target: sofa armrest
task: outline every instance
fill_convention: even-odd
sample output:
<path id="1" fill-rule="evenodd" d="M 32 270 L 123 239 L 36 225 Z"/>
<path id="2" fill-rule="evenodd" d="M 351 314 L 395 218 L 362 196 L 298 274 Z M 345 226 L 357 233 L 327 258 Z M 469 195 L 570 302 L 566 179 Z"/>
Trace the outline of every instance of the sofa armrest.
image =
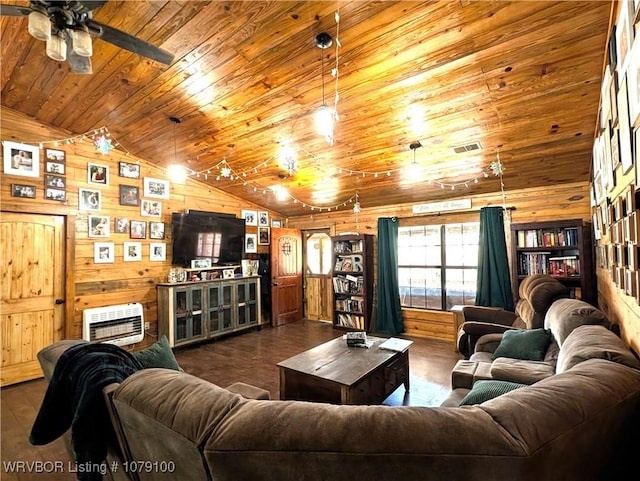
<path id="1" fill-rule="evenodd" d="M 513 312 L 505 310 L 501 308 L 480 306 L 465 306 L 461 309 L 464 316 L 465 323 L 469 321 L 477 321 L 485 323 L 496 324 L 507 326 L 511 326 L 515 322 L 517 315 Z"/>
<path id="2" fill-rule="evenodd" d="M 238 394 L 247 399 L 255 399 L 268 400 L 270 399 L 270 395 L 269 391 L 241 382 L 237 382 L 225 388 L 229 391 L 235 394 Z"/>
<path id="3" fill-rule="evenodd" d="M 495 352 L 502 339 L 503 333 L 497 333 L 493 332 L 495 333 L 486 334 L 480 337 L 476 343 L 474 352 L 484 352 L 491 353 Z M 505 333 L 508 329 L 505 329 Z"/>

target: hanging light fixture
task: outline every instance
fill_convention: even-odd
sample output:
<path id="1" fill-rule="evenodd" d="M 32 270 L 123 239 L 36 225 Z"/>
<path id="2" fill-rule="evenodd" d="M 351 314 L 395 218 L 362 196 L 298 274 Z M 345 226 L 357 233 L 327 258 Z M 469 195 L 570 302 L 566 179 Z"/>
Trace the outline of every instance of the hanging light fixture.
<path id="1" fill-rule="evenodd" d="M 324 54 L 321 54 L 321 61 L 322 89 L 322 105 L 316 109 L 315 116 L 315 125 L 317 133 L 325 137 L 328 143 L 333 145 L 333 137 L 335 114 L 333 110 L 326 105 L 325 98 L 324 71 Z M 315 45 L 322 50 L 329 48 L 332 44 L 333 40 L 330 34 L 323 32 L 315 36 Z"/>
<path id="2" fill-rule="evenodd" d="M 92 40 L 90 35 L 86 26 L 84 28 L 72 30 L 71 32 L 72 44 L 73 52 L 78 55 L 84 57 L 91 57 L 93 52 L 92 51 Z"/>
<path id="3" fill-rule="evenodd" d="M 182 183 L 186 180 L 187 174 L 186 170 L 178 163 L 177 156 L 177 146 L 176 141 L 175 128 L 177 124 L 181 123 L 180 119 L 176 117 L 169 117 L 169 119 L 173 124 L 174 157 L 174 163 L 169 167 L 168 172 L 170 177 L 173 181 L 178 183 Z"/>
<path id="4" fill-rule="evenodd" d="M 34 10 L 28 15 L 28 30 L 29 34 L 38 40 L 47 41 L 51 38 L 51 23 L 47 15 L 44 12 L 34 9 L 38 7 L 33 6 Z"/>
<path id="5" fill-rule="evenodd" d="M 409 167 L 407 173 L 407 178 L 411 179 L 415 182 L 419 181 L 422 176 L 422 169 L 416 160 L 416 150 L 422 147 L 422 144 L 417 141 L 416 142 L 412 142 L 409 146 L 413 153 L 413 162 Z"/>
<path id="6" fill-rule="evenodd" d="M 50 37 L 46 42 L 46 53 L 48 57 L 54 60 L 59 61 L 65 61 L 67 52 L 67 44 L 63 32 L 56 32 L 50 36 Z"/>

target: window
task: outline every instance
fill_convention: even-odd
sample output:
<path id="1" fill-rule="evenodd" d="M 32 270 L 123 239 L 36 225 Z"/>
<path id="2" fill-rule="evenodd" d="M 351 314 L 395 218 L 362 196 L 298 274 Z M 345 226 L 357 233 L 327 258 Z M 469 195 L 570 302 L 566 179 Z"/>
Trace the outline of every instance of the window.
<path id="1" fill-rule="evenodd" d="M 430 225 L 399 227 L 398 235 L 399 291 L 402 306 L 407 307 L 440 310 L 447 310 L 456 305 L 473 305 L 475 301 L 477 272 L 477 263 L 479 236 L 479 222 L 439 225 Z"/>
<path id="2" fill-rule="evenodd" d="M 198 233 L 197 238 L 196 257 L 206 257 L 211 258 L 214 263 L 218 261 L 220 254 L 220 252 L 222 233 Z"/>

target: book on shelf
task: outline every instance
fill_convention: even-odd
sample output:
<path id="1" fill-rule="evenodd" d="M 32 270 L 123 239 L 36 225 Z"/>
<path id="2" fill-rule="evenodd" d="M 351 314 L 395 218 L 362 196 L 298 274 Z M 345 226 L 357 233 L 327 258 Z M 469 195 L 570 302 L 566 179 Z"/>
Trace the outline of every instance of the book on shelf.
<path id="1" fill-rule="evenodd" d="M 338 254 L 345 254 L 362 252 L 363 248 L 362 240 L 357 239 L 355 240 L 340 240 L 334 241 L 334 252 Z"/>
<path id="2" fill-rule="evenodd" d="M 574 246 L 578 244 L 578 227 L 569 227 L 561 229 L 530 229 L 517 231 L 517 247 L 522 248 L 553 247 L 559 247 Z"/>
<path id="3" fill-rule="evenodd" d="M 568 256 L 549 257 L 549 274 L 555 277 L 574 277 L 580 275 L 579 261 L 578 256 L 572 255 Z"/>
<path id="4" fill-rule="evenodd" d="M 402 352 L 408 348 L 414 341 L 392 337 L 391 337 L 378 346 L 382 349 L 398 352 Z"/>
<path id="5" fill-rule="evenodd" d="M 362 315 L 358 315 L 347 313 L 340 313 L 337 315 L 338 325 L 340 326 L 362 330 L 365 329 L 364 322 L 364 318 Z"/>
<path id="6" fill-rule="evenodd" d="M 334 290 L 335 293 L 342 294 L 363 294 L 364 288 L 363 278 L 353 278 L 353 276 L 334 276 L 332 279 Z"/>
<path id="7" fill-rule="evenodd" d="M 337 256 L 334 266 L 334 271 L 351 272 L 363 272 L 363 260 L 362 255 L 356 254 L 352 255 L 341 255 Z"/>

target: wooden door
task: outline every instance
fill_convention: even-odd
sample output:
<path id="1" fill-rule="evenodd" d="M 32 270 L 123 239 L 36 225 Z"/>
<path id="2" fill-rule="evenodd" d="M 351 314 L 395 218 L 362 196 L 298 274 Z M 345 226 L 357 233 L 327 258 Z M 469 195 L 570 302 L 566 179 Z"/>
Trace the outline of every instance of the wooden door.
<path id="1" fill-rule="evenodd" d="M 295 229 L 273 228 L 271 232 L 271 278 L 272 312 L 271 321 L 273 326 L 277 326 L 302 319 L 303 308 L 302 303 L 302 241 L 301 232 Z"/>
<path id="2" fill-rule="evenodd" d="M 314 231 L 306 231 L 302 234 L 305 240 L 303 252 L 304 266 L 304 317 L 308 319 L 329 321 L 333 319 L 332 298 L 332 265 L 331 238 L 329 234 L 329 229 Z"/>
<path id="3" fill-rule="evenodd" d="M 0 322 L 1 362 L 0 385 L 4 386 L 41 377 L 42 373 L 36 357 L 38 351 L 64 337 L 63 307 L 64 293 L 64 218 L 60 216 L 10 213 L 3 212 L 0 224 L 1 307 Z"/>

